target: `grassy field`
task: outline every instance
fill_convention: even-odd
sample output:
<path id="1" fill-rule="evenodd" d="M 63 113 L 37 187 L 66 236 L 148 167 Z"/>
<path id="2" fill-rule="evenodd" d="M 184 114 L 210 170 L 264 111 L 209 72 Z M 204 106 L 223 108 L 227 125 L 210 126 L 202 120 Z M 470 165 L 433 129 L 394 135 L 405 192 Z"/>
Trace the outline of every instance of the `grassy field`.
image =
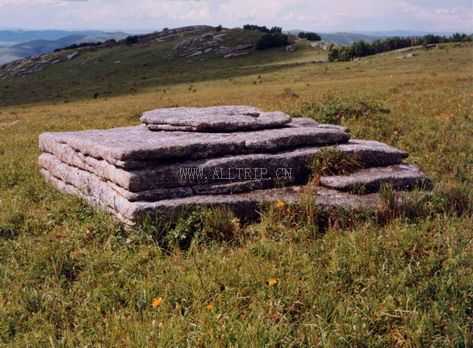
<path id="1" fill-rule="evenodd" d="M 0 344 L 7 346 L 116 346 L 206 346 L 447 347 L 473 347 L 473 46 L 466 46 L 420 51 L 416 57 L 401 60 L 396 53 L 372 57 L 356 62 L 321 64 L 313 62 L 324 58 L 321 52 L 302 48 L 294 54 L 274 50 L 235 60 L 216 59 L 171 62 L 162 47 L 133 50 L 93 52 L 29 78 L 0 81 Z M 411 162 L 420 165 L 433 179 L 436 185 L 432 199 L 412 207 L 413 214 L 390 212 L 389 217 L 345 223 L 336 220 L 323 233 L 309 223 L 314 220 L 307 214 L 301 218 L 287 207 L 276 207 L 262 214 L 262 223 L 246 226 L 217 212 L 208 212 L 189 249 L 169 245 L 165 249 L 155 241 L 157 232 L 146 226 L 127 231 L 106 214 L 92 209 L 78 199 L 58 193 L 42 181 L 37 168 L 37 139 L 40 132 L 113 127 L 138 124 L 138 114 L 152 108 L 179 105 L 209 106 L 221 104 L 246 104 L 343 123 L 355 136 L 383 141 L 409 151 Z M 171 233 L 190 232 L 197 224 L 187 218 Z M 235 238 L 218 238 L 220 230 Z"/>

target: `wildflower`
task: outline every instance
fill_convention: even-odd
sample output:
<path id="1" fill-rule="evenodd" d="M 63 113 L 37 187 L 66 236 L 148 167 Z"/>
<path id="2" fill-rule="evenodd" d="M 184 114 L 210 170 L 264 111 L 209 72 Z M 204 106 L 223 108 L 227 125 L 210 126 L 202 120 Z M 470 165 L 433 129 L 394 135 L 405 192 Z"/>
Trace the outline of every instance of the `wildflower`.
<path id="1" fill-rule="evenodd" d="M 277 209 L 281 210 L 286 208 L 287 205 L 285 201 L 281 200 L 277 200 L 275 205 Z"/>
<path id="2" fill-rule="evenodd" d="M 214 305 L 211 303 L 210 302 L 207 306 L 207 308 L 210 312 L 211 311 L 214 309 Z"/>
<path id="3" fill-rule="evenodd" d="M 270 287 L 272 287 L 278 284 L 278 279 L 273 277 L 273 278 L 268 279 L 267 284 Z"/>
<path id="4" fill-rule="evenodd" d="M 152 302 L 152 307 L 155 309 L 159 308 L 161 306 L 162 302 L 163 301 L 161 297 L 157 298 L 154 298 Z"/>

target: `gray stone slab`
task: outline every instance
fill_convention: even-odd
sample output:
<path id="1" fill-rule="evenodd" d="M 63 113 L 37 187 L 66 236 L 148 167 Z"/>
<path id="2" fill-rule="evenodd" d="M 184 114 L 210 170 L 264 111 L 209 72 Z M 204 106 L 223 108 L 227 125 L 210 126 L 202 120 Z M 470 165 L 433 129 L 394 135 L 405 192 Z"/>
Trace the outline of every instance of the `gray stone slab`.
<path id="1" fill-rule="evenodd" d="M 399 164 L 391 166 L 370 168 L 361 170 L 349 175 L 322 177 L 320 180 L 320 184 L 325 187 L 342 191 L 347 191 L 359 193 L 369 193 L 378 192 L 382 185 L 390 185 L 395 191 L 410 190 L 417 188 L 422 189 L 431 189 L 432 183 L 418 167 L 414 165 Z"/>
<path id="2" fill-rule="evenodd" d="M 292 118 L 291 122 L 286 126 L 291 127 L 316 127 L 330 129 L 340 130 L 340 131 L 349 133 L 349 129 L 345 127 L 339 125 L 327 124 L 323 124 L 319 123 L 313 119 L 312 118 L 304 117 L 295 117 L 297 118 Z"/>
<path id="3" fill-rule="evenodd" d="M 41 169 L 41 173 L 50 183 L 63 192 L 81 197 L 95 206 L 102 208 L 118 217 L 121 221 L 131 224 L 140 220 L 145 216 L 151 216 L 171 214 L 182 209 L 217 207 L 223 207 L 231 209 L 241 216 L 246 218 L 257 215 L 263 204 L 271 203 L 281 200 L 291 203 L 295 203 L 299 201 L 301 194 L 305 189 L 301 187 L 293 187 L 254 191 L 249 193 L 222 195 L 202 195 L 185 198 L 166 200 L 152 203 L 144 202 L 129 202 L 112 189 L 103 181 L 90 173 L 71 167 L 69 168 L 67 180 L 61 180 L 45 169 Z M 375 194 L 360 196 L 340 192 L 323 188 L 319 188 L 314 197 L 316 205 L 321 209 L 338 208 L 353 210 L 366 210 L 375 209 L 379 203 L 379 195 Z"/>
<path id="4" fill-rule="evenodd" d="M 345 144 L 341 144 L 334 147 L 336 149 L 344 153 L 349 156 L 353 156 L 365 167 L 378 167 L 398 164 L 408 157 L 408 153 L 404 151 L 377 141 L 354 139 Z"/>
<path id="5" fill-rule="evenodd" d="M 317 127 L 288 127 L 284 128 L 249 132 L 227 133 L 154 132 L 150 132 L 145 126 L 137 126 L 104 130 L 93 130 L 73 132 L 49 133 L 44 133 L 39 137 L 40 149 L 47 152 L 52 143 L 66 144 L 76 151 L 98 159 L 103 159 L 115 166 L 130 168 L 137 166 L 148 167 L 150 161 L 158 163 L 175 162 L 184 160 L 208 158 L 249 153 L 257 153 L 276 152 L 304 146 L 317 146 L 347 143 L 351 135 L 338 129 Z"/>
<path id="6" fill-rule="evenodd" d="M 287 114 L 280 112 L 264 112 L 256 108 L 248 106 L 218 106 L 204 108 L 188 107 L 166 108 L 158 109 L 146 112 L 142 115 L 141 120 L 150 130 L 159 131 L 214 132 L 220 133 L 277 128 L 282 127 L 290 122 L 291 118 Z"/>
<path id="7" fill-rule="evenodd" d="M 329 148 L 337 149 L 357 158 L 362 166 L 367 167 L 372 165 L 383 166 L 398 164 L 408 155 L 404 152 L 382 143 L 358 140 L 351 140 L 348 144 L 331 147 L 307 147 L 275 154 L 251 154 L 185 162 L 178 164 L 156 166 L 145 169 L 127 170 L 115 167 L 105 160 L 98 160 L 93 157 L 84 155 L 66 144 L 52 140 L 44 143 L 43 150 L 54 155 L 61 161 L 73 166 L 87 171 L 115 184 L 128 191 L 138 193 L 143 191 L 176 187 L 212 184 L 227 184 L 231 182 L 261 179 L 271 179 L 279 182 L 283 181 L 287 184 L 305 184 L 310 174 L 308 167 L 315 155 L 319 154 L 322 149 Z M 253 170 L 248 177 L 244 171 L 248 169 Z M 49 167 L 55 165 L 50 163 Z"/>
<path id="8" fill-rule="evenodd" d="M 96 177 L 105 183 L 112 189 L 124 198 L 132 202 L 141 201 L 145 202 L 187 197 L 195 195 L 210 195 L 229 194 L 247 192 L 274 187 L 275 183 L 271 180 L 267 179 L 259 179 L 228 183 L 186 186 L 188 187 L 160 188 L 153 189 L 137 192 L 131 192 L 121 187 L 110 181 L 103 178 Z M 67 182 L 75 182 L 76 178 L 71 176 L 71 166 L 67 165 L 51 154 L 44 153 L 40 156 L 38 161 L 40 168 L 46 170 L 60 180 Z"/>
<path id="9" fill-rule="evenodd" d="M 291 122 L 286 126 L 291 127 L 319 127 L 320 125 L 319 123 L 314 120 L 310 118 L 302 117 L 295 117 L 297 118 L 292 118 Z M 346 131 L 346 129 L 343 130 Z"/>

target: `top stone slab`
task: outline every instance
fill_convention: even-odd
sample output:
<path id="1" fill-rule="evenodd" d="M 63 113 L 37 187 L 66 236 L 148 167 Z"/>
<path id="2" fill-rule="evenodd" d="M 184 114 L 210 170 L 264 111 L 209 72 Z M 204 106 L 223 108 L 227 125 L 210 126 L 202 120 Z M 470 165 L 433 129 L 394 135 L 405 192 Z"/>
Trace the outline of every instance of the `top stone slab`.
<path id="1" fill-rule="evenodd" d="M 280 128 L 291 122 L 291 118 L 287 114 L 280 112 L 264 112 L 254 107 L 246 106 L 217 106 L 201 108 L 189 107 L 166 108 L 158 109 L 146 112 L 142 115 L 141 120 L 150 130 L 159 131 L 209 132 L 233 132 L 250 131 L 266 129 Z"/>
<path id="2" fill-rule="evenodd" d="M 132 127 L 119 128 L 104 130 L 93 130 L 73 132 L 47 133 L 40 134 L 39 143 L 42 151 L 53 153 L 57 144 L 67 145 L 75 151 L 99 159 L 103 159 L 116 166 L 126 168 L 145 168 L 151 163 L 147 161 L 155 161 L 160 162 L 167 161 L 171 162 L 194 159 L 213 158 L 223 156 L 256 153 L 275 153 L 285 150 L 303 147 L 345 144 L 349 141 L 350 135 L 339 128 L 324 127 L 320 125 L 307 126 L 304 122 L 293 121 L 290 127 L 243 132 L 216 133 L 167 131 L 155 132 L 150 131 L 143 125 Z"/>

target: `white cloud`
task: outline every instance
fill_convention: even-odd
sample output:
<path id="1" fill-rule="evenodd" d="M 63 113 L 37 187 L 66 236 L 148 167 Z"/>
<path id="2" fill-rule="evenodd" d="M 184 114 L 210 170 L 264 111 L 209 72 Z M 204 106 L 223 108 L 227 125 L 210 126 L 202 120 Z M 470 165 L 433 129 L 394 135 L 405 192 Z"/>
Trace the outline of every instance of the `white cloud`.
<path id="1" fill-rule="evenodd" d="M 443 0 L 403 0 L 397 1 L 361 0 L 357 1 L 347 0 L 333 0 L 329 1 L 315 0 L 0 0 L 0 23 L 4 26 L 30 28 L 86 28 L 130 30 L 137 29 L 152 29 L 190 24 L 222 24 L 226 26 L 234 26 L 251 23 L 282 26 L 286 28 L 301 28 L 321 31 L 348 30 L 419 29 L 437 31 L 449 31 L 453 30 L 472 31 L 473 15 L 471 0 L 451 0 L 447 6 Z"/>

